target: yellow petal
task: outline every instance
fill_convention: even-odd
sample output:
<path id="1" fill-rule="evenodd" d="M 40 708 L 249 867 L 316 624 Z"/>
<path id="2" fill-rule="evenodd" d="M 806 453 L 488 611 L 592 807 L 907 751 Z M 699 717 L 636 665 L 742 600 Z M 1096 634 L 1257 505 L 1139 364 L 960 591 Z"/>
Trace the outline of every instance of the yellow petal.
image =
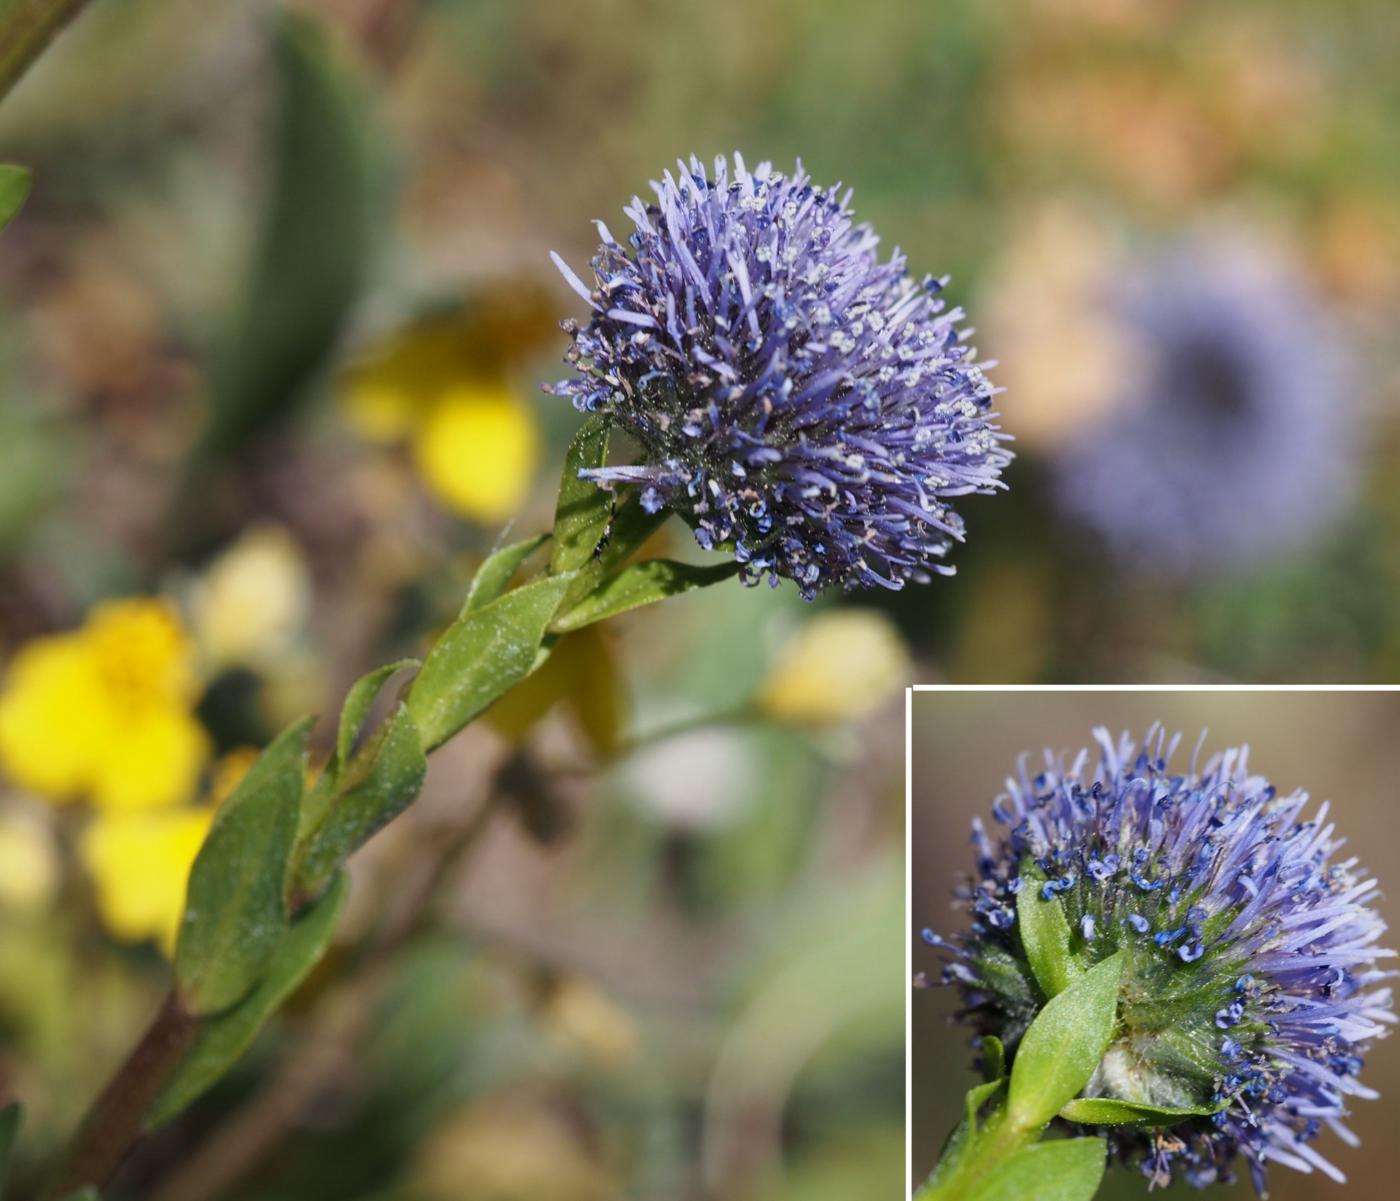
<path id="1" fill-rule="evenodd" d="M 174 708 L 156 708 L 126 713 L 105 755 L 97 765 L 92 786 L 92 802 L 100 809 L 125 810 L 159 807 L 185 802 L 193 797 L 201 770 L 209 752 L 209 740 L 202 726 L 186 711 Z"/>
<path id="2" fill-rule="evenodd" d="M 96 766 L 106 752 L 111 739 L 112 712 L 103 680 L 87 642 L 78 634 L 68 634 L 34 639 L 19 651 L 10 664 L 0 696 L 0 763 L 15 784 L 51 801 L 68 801 L 87 789 Z"/>
<path id="3" fill-rule="evenodd" d="M 533 479 L 538 453 L 539 436 L 531 407 L 504 386 L 484 382 L 454 387 L 441 395 L 416 435 L 415 448 L 418 464 L 429 488 L 444 505 L 463 517 L 487 524 L 500 522 L 514 515 L 525 499 Z"/>
<path id="4" fill-rule="evenodd" d="M 190 608 L 195 638 L 208 664 L 216 669 L 234 665 L 258 665 L 281 656 L 293 642 L 309 611 L 311 586 L 308 568 L 297 542 L 279 527 L 265 527 L 247 532 L 207 569 L 191 591 Z"/>
<path id="5" fill-rule="evenodd" d="M 191 704 L 198 695 L 194 647 L 174 607 L 164 600 L 149 598 L 129 598 L 104 602 L 91 611 L 81 632 L 96 660 L 100 673 L 119 708 L 151 704 Z"/>
<path id="6" fill-rule="evenodd" d="M 840 609 L 820 614 L 809 620 L 783 649 L 757 696 L 757 706 L 775 720 L 804 725 L 822 725 L 857 719 L 869 713 L 905 682 L 909 669 L 907 651 L 895 628 L 886 618 L 872 610 Z"/>
<path id="7" fill-rule="evenodd" d="M 59 881 L 59 860 L 52 833 L 37 814 L 18 808 L 0 809 L 0 907 L 16 909 L 41 909 L 55 897 Z"/>
<path id="8" fill-rule="evenodd" d="M 92 878 L 99 915 L 105 927 L 119 940 L 133 942 L 157 939 L 167 955 L 172 953 L 183 907 L 188 873 L 212 818 L 212 808 L 183 808 L 141 813 L 110 813 L 98 815 L 82 834 L 79 851 L 82 862 Z"/>
<path id="9" fill-rule="evenodd" d="M 383 340 L 341 379 L 341 400 L 348 423 L 360 436 L 369 441 L 387 443 L 408 437 L 437 397 L 468 369 L 462 361 L 461 336 L 456 320 L 431 317 Z"/>

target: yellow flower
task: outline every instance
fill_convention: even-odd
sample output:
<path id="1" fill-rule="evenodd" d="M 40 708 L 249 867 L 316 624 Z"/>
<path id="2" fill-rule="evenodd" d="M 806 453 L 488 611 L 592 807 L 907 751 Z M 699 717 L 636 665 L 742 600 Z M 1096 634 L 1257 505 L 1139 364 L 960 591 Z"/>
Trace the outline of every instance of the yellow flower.
<path id="1" fill-rule="evenodd" d="M 505 382 L 501 364 L 488 361 L 469 324 L 456 314 L 423 321 L 390 339 L 345 376 L 342 389 L 344 409 L 351 426 L 366 440 L 383 443 L 412 442 L 418 468 L 431 492 L 442 504 L 466 519 L 493 525 L 513 515 L 527 495 L 537 463 L 539 437 L 532 406 Z"/>
<path id="2" fill-rule="evenodd" d="M 132 809 L 172 804 L 190 797 L 207 754 L 207 736 L 191 711 L 198 694 L 191 644 L 172 607 L 159 600 L 131 599 L 99 604 L 78 631 L 36 639 L 21 649 L 10 665 L 0 696 L 0 763 L 18 785 L 51 801 L 62 802 L 86 796 L 101 808 Z"/>
<path id="3" fill-rule="evenodd" d="M 285 531 L 274 526 L 248 531 L 207 569 L 190 593 L 190 612 L 195 638 L 207 663 L 215 670 L 234 665 L 256 666 L 277 660 L 287 651 L 305 622 L 309 610 L 311 586 L 308 569 L 297 542 Z"/>
<path id="4" fill-rule="evenodd" d="M 416 431 L 415 454 L 426 484 L 442 503 L 461 516 L 489 525 L 511 518 L 524 501 L 533 478 L 538 452 L 538 436 L 532 412 L 514 393 L 499 385 L 484 382 L 460 384 L 443 393 Z"/>
<path id="5" fill-rule="evenodd" d="M 13 808 L 0 810 L 0 908 L 35 910 L 42 908 L 53 899 L 59 883 L 59 865 L 57 851 L 50 831 L 35 813 Z"/>
<path id="6" fill-rule="evenodd" d="M 93 882 L 99 915 L 105 927 L 117 939 L 133 943 L 156 939 L 167 956 L 173 953 L 190 868 L 213 818 L 213 807 L 181 808 L 147 812 L 98 814 L 82 834 L 79 850 L 81 859 Z"/>
<path id="7" fill-rule="evenodd" d="M 776 720 L 802 725 L 826 725 L 864 717 L 902 685 L 910 669 L 905 645 L 889 620 L 873 610 L 839 609 L 817 615 L 805 623 L 780 654 L 756 698 L 759 709 Z"/>

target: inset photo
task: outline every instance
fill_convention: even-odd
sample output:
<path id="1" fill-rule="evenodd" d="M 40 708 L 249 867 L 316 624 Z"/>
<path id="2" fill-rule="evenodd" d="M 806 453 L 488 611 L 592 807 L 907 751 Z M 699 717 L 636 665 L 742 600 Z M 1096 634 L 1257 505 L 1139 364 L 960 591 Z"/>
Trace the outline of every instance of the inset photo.
<path id="1" fill-rule="evenodd" d="M 1389 1195 L 1400 1161 L 1394 1136 L 1400 1053 L 1384 1040 L 1393 1027 L 1395 881 L 1400 880 L 1394 781 L 1400 776 L 1400 695 L 1390 691 L 1171 689 L 1167 690 L 915 689 L 910 693 L 911 899 L 911 1190 L 918 1201 L 1125 1201 L 1171 1185 L 1205 1188 L 1208 1196 L 1304 1201 Z"/>

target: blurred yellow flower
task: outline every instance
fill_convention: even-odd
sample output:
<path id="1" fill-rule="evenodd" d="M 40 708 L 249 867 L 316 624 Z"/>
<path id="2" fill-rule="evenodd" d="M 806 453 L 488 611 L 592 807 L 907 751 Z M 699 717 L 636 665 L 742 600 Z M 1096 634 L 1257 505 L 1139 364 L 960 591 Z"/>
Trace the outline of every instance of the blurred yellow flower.
<path id="1" fill-rule="evenodd" d="M 442 503 L 461 516 L 487 524 L 500 523 L 513 515 L 524 501 L 532 481 L 539 451 L 538 434 L 532 413 L 515 394 L 500 385 L 483 382 L 459 385 L 443 393 L 417 430 L 415 441 L 416 458 L 427 485 Z"/>
<path id="2" fill-rule="evenodd" d="M 615 1066 L 631 1058 L 637 1050 L 638 1036 L 636 1027 L 630 1016 L 598 988 L 581 978 L 569 977 L 556 982 L 546 995 L 540 1012 L 548 1031 L 561 1042 L 576 1049 L 602 1066 Z"/>
<path id="3" fill-rule="evenodd" d="M 59 865 L 57 851 L 50 831 L 37 814 L 17 808 L 0 809 L 0 908 L 31 910 L 43 908 L 53 899 L 59 883 Z"/>
<path id="4" fill-rule="evenodd" d="M 312 584 L 304 557 L 296 541 L 279 526 L 251 529 L 209 566 L 190 591 L 190 610 L 193 633 L 205 660 L 214 670 L 236 665 L 257 666 L 279 660 L 294 643 L 308 616 Z"/>
<path id="5" fill-rule="evenodd" d="M 18 786 L 60 803 L 85 796 L 100 808 L 133 809 L 172 804 L 189 798 L 208 753 L 208 738 L 191 711 L 198 695 L 192 645 L 173 609 L 163 601 L 139 598 L 107 602 L 94 608 L 79 631 L 34 639 L 14 655 L 0 693 L 0 763 Z"/>
<path id="6" fill-rule="evenodd" d="M 889 619 L 869 609 L 838 609 L 821 613 L 805 623 L 779 655 L 756 697 L 758 709 L 773 719 L 799 725 L 824 725 L 859 719 L 868 714 L 906 682 L 910 667 L 907 649 Z"/>
<path id="7" fill-rule="evenodd" d="M 115 938 L 132 943 L 156 939 L 167 956 L 173 953 L 189 871 L 213 817 L 213 807 L 183 808 L 131 813 L 99 813 L 83 833 L 79 848 L 80 857 L 93 882 L 99 917 Z"/>
<path id="8" fill-rule="evenodd" d="M 348 374 L 343 381 L 343 404 L 349 424 L 366 440 L 383 443 L 412 442 L 416 463 L 430 491 L 442 504 L 466 519 L 493 525 L 513 515 L 528 494 L 538 458 L 539 436 L 532 407 L 504 379 L 498 365 L 484 364 L 467 322 L 455 314 L 425 320 L 389 339 Z"/>

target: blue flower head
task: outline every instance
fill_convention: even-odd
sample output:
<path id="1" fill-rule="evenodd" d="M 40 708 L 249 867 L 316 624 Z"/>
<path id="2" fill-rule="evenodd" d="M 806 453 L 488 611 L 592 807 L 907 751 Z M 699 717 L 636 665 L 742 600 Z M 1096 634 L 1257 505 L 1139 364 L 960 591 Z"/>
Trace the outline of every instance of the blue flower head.
<path id="1" fill-rule="evenodd" d="M 1115 1157 L 1139 1166 L 1155 1185 L 1181 1177 L 1198 1186 L 1229 1179 L 1236 1160 L 1245 1161 L 1261 1194 L 1267 1162 L 1343 1177 L 1312 1143 L 1324 1127 L 1355 1144 L 1343 1122 L 1350 1099 L 1376 1096 L 1358 1078 L 1367 1045 L 1395 1020 L 1380 960 L 1394 953 L 1377 946 L 1385 926 L 1373 906 L 1379 889 L 1351 857 L 1341 858 L 1326 804 L 1306 820 L 1307 793 L 1280 796 L 1265 778 L 1249 773 L 1247 748 L 1227 750 L 1199 767 L 1200 741 L 1185 772 L 1170 767 L 1178 741 L 1154 727 L 1141 744 L 1097 730 L 1098 752 L 1082 751 L 1070 761 L 1047 751 L 1043 771 L 1033 775 L 1024 760 L 992 810 L 1002 832 L 995 838 L 974 821 L 978 876 L 957 891 L 971 926 L 956 938 L 924 937 L 948 958 L 943 979 L 961 990 L 964 1017 L 983 1035 L 996 1035 L 1013 1048 L 1043 1003 L 1019 937 L 1017 898 L 1028 876 L 1040 887 L 1032 903 L 1062 905 L 1070 932 L 1070 951 L 1086 968 L 1120 950 L 1126 951 L 1115 1036 L 1084 1094 L 1160 1107 L 1214 1111 L 1165 1128 L 1115 1127 L 1105 1132 Z"/>
<path id="2" fill-rule="evenodd" d="M 571 377 L 552 388 L 582 411 L 607 413 L 639 445 L 638 463 L 591 472 L 602 486 L 636 485 L 648 509 L 672 508 L 690 524 L 702 548 L 731 548 L 746 583 L 790 577 L 808 599 L 825 586 L 898 588 L 951 570 L 941 562 L 964 528 L 949 499 L 995 489 L 1010 456 L 991 410 L 994 390 L 964 338 L 961 310 L 944 307 L 941 279 L 912 279 L 898 250 L 881 262 L 871 227 L 854 224 L 847 193 L 814 187 L 800 167 L 788 178 L 763 162 L 751 173 L 738 156 L 718 159 L 711 179 L 696 158 L 653 185 L 654 203 L 635 198 L 626 212 L 636 227 L 622 244 L 599 222 L 601 241 L 588 287 L 555 255 L 556 264 L 593 312 L 585 327 L 569 321 Z"/>
<path id="3" fill-rule="evenodd" d="M 1200 235 L 1175 243 L 1169 252 L 1128 263 L 1112 286 L 1117 315 L 1135 355 L 1104 418 L 1087 428 L 1055 458 L 1053 483 L 1060 509 L 1098 535 L 1115 557 L 1136 569 L 1164 576 L 1186 576 L 1244 567 L 1303 548 L 1324 532 L 1353 497 L 1360 474 L 1361 416 L 1352 400 L 1356 370 L 1335 323 L 1288 264 L 1243 241 Z"/>

